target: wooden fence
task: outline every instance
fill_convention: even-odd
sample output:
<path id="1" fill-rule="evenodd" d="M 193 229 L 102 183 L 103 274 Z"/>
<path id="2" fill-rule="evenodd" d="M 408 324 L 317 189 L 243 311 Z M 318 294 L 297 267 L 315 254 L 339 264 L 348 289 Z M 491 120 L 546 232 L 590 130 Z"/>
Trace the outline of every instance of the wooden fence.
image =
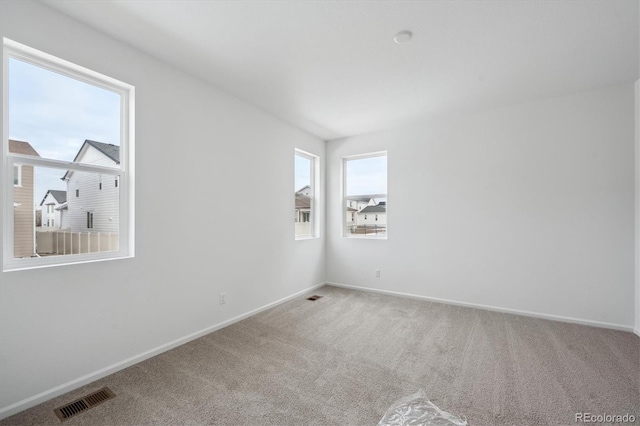
<path id="1" fill-rule="evenodd" d="M 119 241 L 118 234 L 114 233 L 88 232 L 74 232 L 61 230 L 48 232 L 44 231 L 36 231 L 36 252 L 40 255 L 66 255 L 84 253 L 90 253 L 110 251 L 117 251 L 119 248 Z"/>

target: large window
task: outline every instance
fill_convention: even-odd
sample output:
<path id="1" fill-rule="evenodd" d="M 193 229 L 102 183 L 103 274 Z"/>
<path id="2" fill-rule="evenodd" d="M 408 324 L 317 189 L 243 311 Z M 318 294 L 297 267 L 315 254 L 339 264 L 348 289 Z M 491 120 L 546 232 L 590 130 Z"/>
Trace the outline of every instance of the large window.
<path id="1" fill-rule="evenodd" d="M 317 204 L 317 185 L 318 179 L 316 175 L 318 171 L 318 157 L 303 151 L 295 149 L 295 154 L 294 196 L 295 204 L 294 208 L 295 238 L 298 239 L 311 238 L 318 235 Z"/>
<path id="2" fill-rule="evenodd" d="M 2 141 L 2 176 L 14 178 L 3 179 L 2 216 L 4 239 L 3 270 L 9 270 L 128 257 L 134 254 L 133 223 L 133 164 L 134 145 L 133 134 L 134 88 L 127 84 L 12 41 L 3 39 L 5 132 Z M 44 221 L 36 220 L 44 213 L 51 216 Z M 111 182 L 110 186 L 102 188 L 102 182 Z"/>
<path id="3" fill-rule="evenodd" d="M 344 221 L 343 236 L 348 237 L 377 238 L 386 238 L 387 234 L 387 156 L 386 152 L 368 154 L 344 158 L 343 169 L 343 180 L 344 184 L 343 193 L 343 215 Z"/>

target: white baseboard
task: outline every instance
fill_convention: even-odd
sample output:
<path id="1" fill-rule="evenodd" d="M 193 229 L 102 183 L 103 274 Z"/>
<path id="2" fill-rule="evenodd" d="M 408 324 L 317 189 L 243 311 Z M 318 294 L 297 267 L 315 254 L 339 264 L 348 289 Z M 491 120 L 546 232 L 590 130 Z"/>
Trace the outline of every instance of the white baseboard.
<path id="1" fill-rule="evenodd" d="M 322 283 L 308 288 L 286 297 L 230 319 L 162 345 L 109 366 L 32 396 L 0 409 L 0 420 L 15 414 L 70 391 L 74 390 L 92 382 L 157 355 L 213 332 L 226 327 L 261 312 L 293 299 L 301 295 L 312 291 L 325 285 L 326 284 Z"/>
<path id="2" fill-rule="evenodd" d="M 545 319 L 564 322 L 625 331 L 634 332 L 634 328 L 632 326 L 575 318 L 527 311 L 479 304 L 425 296 L 386 290 L 328 282 L 326 284 L 332 286 L 389 295 L 416 299 L 479 309 Z M 640 335 L 636 329 L 635 334 Z"/>
<path id="3" fill-rule="evenodd" d="M 636 334 L 639 338 L 640 336 L 640 329 L 634 329 L 634 334 Z"/>

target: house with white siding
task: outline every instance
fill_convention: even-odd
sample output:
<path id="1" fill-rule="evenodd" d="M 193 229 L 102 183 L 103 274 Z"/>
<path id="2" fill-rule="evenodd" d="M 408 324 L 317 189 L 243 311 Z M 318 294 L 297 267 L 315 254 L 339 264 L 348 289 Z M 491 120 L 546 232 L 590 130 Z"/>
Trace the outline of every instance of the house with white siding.
<path id="1" fill-rule="evenodd" d="M 61 213 L 61 229 L 77 232 L 102 232 L 117 233 L 119 228 L 119 181 L 117 176 L 102 174 L 69 170 L 62 179 L 67 183 L 67 196 L 66 203 L 57 208 Z M 90 140 L 85 140 L 73 162 L 80 163 L 107 166 L 113 166 L 120 163 L 120 153 L 119 146 Z"/>
<path id="2" fill-rule="evenodd" d="M 42 215 L 41 220 L 42 228 L 46 228 L 48 230 L 55 230 L 60 228 L 62 209 L 58 208 L 66 203 L 67 197 L 67 192 L 63 190 L 52 190 L 48 190 L 40 204 Z"/>
<path id="3" fill-rule="evenodd" d="M 348 196 L 346 202 L 346 224 L 347 228 L 359 225 L 359 218 L 358 213 L 368 206 L 373 206 L 377 204 L 376 199 L 368 196 Z"/>
<path id="4" fill-rule="evenodd" d="M 373 226 L 386 227 L 387 222 L 386 205 L 386 201 L 382 201 L 375 205 L 369 205 L 364 208 L 358 212 L 358 225 L 369 226 Z"/>

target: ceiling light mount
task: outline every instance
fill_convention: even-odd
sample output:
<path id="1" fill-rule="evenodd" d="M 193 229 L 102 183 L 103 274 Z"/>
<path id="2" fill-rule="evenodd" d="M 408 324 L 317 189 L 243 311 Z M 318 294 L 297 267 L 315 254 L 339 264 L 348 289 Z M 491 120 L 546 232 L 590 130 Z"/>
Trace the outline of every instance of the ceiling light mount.
<path id="1" fill-rule="evenodd" d="M 405 30 L 398 32 L 394 37 L 394 39 L 395 43 L 400 44 L 406 43 L 410 41 L 411 40 L 413 35 L 411 31 L 407 30 Z"/>

